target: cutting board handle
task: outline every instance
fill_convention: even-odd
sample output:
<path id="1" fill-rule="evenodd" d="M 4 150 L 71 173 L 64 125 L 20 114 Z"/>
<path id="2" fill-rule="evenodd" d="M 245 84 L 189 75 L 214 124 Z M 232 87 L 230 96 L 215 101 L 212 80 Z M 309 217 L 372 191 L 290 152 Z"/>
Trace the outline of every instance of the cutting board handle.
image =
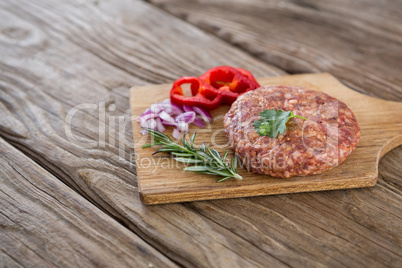
<path id="1" fill-rule="evenodd" d="M 351 108 L 356 114 L 358 122 L 361 127 L 361 136 L 365 137 L 369 136 L 372 140 L 370 145 L 374 146 L 378 145 L 377 163 L 389 151 L 398 146 L 402 145 L 402 102 L 397 102 L 384 100 L 368 96 L 354 91 L 354 95 L 356 94 L 360 98 L 355 108 Z"/>
<path id="2" fill-rule="evenodd" d="M 386 100 L 375 99 L 377 106 L 373 106 L 377 111 L 381 112 L 382 118 L 380 118 L 378 125 L 380 126 L 378 129 L 379 133 L 381 133 L 387 141 L 383 143 L 383 145 L 378 155 L 378 161 L 388 152 L 394 148 L 398 146 L 402 145 L 402 102 L 384 101 Z"/>

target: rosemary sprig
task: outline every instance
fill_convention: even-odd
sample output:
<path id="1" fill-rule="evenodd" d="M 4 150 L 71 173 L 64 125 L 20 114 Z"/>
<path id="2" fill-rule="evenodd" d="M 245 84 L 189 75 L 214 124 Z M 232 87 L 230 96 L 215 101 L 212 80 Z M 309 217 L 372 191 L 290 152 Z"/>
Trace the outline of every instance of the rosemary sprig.
<path id="1" fill-rule="evenodd" d="M 188 164 L 193 164 L 195 165 L 184 168 L 185 171 L 189 171 L 213 175 L 222 176 L 223 178 L 217 181 L 220 182 L 232 178 L 243 179 L 237 172 L 237 164 L 238 160 L 236 156 L 230 159 L 231 167 L 226 159 L 229 152 L 227 150 L 223 157 L 214 149 L 211 149 L 203 144 L 198 148 L 194 148 L 194 140 L 197 132 L 193 134 L 189 142 L 185 139 L 186 133 L 182 137 L 182 145 L 175 142 L 167 135 L 152 129 L 144 128 L 154 139 L 153 143 L 147 144 L 141 147 L 144 148 L 159 145 L 163 147 L 152 154 L 155 154 L 161 152 L 166 152 L 172 155 L 176 161 Z"/>

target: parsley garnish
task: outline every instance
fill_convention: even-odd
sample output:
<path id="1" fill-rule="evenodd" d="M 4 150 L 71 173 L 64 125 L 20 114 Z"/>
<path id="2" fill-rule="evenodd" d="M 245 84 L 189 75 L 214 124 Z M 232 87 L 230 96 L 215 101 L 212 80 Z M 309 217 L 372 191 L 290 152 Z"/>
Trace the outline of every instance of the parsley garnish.
<path id="1" fill-rule="evenodd" d="M 270 110 L 266 110 L 259 113 L 261 120 L 255 121 L 253 125 L 256 131 L 262 136 L 268 136 L 272 138 L 276 138 L 280 132 L 281 135 L 286 129 L 286 124 L 290 118 L 295 117 L 301 118 L 306 120 L 306 118 L 299 116 L 295 115 L 292 111 L 288 111 L 276 110 L 272 109 Z"/>

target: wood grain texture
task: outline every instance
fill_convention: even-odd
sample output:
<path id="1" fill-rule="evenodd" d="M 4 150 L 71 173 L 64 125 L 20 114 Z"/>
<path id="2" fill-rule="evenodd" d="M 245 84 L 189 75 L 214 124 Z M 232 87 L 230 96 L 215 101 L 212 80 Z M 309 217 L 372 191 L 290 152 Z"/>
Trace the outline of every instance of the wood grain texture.
<path id="1" fill-rule="evenodd" d="M 226 64 L 245 67 L 259 77 L 283 74 L 287 72 L 267 64 L 230 44 L 146 3 L 131 0 L 73 1 L 21 1 L 0 1 L 0 135 L 56 177 L 108 214 L 117 219 L 143 239 L 178 264 L 187 267 L 335 267 L 339 266 L 382 267 L 396 267 L 402 262 L 400 254 L 402 241 L 401 218 L 401 147 L 390 152 L 382 159 L 379 167 L 380 177 L 376 187 L 361 189 L 234 199 L 153 206 L 144 206 L 138 197 L 131 127 L 129 120 L 129 86 L 166 83 L 185 75 L 199 75 L 211 66 Z M 74 114 L 71 126 L 75 140 L 67 140 L 65 119 L 71 108 L 82 103 L 105 104 L 106 118 L 99 115 L 99 109 L 83 109 Z M 1 262 L 16 266 L 8 256 L 0 254 Z M 386 92 L 382 86 L 370 89 L 379 96 Z M 13 253 L 21 255 L 21 248 L 15 248 Z M 124 116 L 124 122 L 120 123 L 118 116 Z M 102 131 L 104 122 L 107 131 Z"/>
<path id="2" fill-rule="evenodd" d="M 101 266 L 118 267 L 142 267 L 150 265 L 156 267 L 175 267 L 177 266 L 141 239 L 102 212 L 90 203 L 13 147 L 0 138 L 0 179 L 0 243 L 1 247 L 0 256 L 0 266 L 7 267 L 97 267 Z"/>
<path id="3" fill-rule="evenodd" d="M 402 100 L 401 77 L 400 72 L 402 68 L 402 53 L 400 53 L 402 44 L 402 17 L 400 13 L 402 2 L 389 0 L 383 1 L 351 1 L 277 0 L 262 1 L 258 0 L 237 0 L 230 3 L 226 1 L 200 0 L 189 1 L 185 0 L 150 0 L 153 4 L 225 40 L 229 43 L 241 48 L 257 58 L 274 65 L 290 73 L 329 72 L 344 83 L 351 87 L 370 94 L 391 100 L 397 99 Z"/>
<path id="4" fill-rule="evenodd" d="M 237 197 L 290 193 L 365 187 L 375 185 L 378 175 L 378 162 L 385 153 L 402 144 L 402 117 L 399 116 L 402 109 L 402 102 L 394 102 L 373 98 L 356 92 L 344 86 L 332 76 L 324 73 L 264 78 L 259 79 L 260 85 L 283 85 L 298 86 L 324 92 L 346 103 L 355 114 L 361 130 L 361 136 L 360 141 L 356 149 L 348 159 L 338 167 L 317 175 L 280 179 L 248 172 L 243 168 L 238 171 L 244 180 L 233 180 L 222 183 L 216 182 L 216 177 L 190 172 L 183 172 L 183 164 L 177 164 L 170 156 L 153 156 L 154 148 L 140 149 L 150 140 L 140 133 L 141 127 L 139 122 L 133 121 L 134 139 L 137 152 L 136 163 L 140 197 L 145 204 L 154 204 Z M 201 141 L 219 151 L 222 156 L 228 147 L 223 125 L 223 117 L 230 107 L 225 106 L 212 112 L 212 116 L 217 119 L 203 130 L 195 127 L 189 131 L 197 131 L 198 145 Z M 171 85 L 157 85 L 155 86 L 133 87 L 131 91 L 131 98 L 132 116 L 138 118 L 144 110 L 156 101 L 160 101 L 169 96 Z M 157 97 L 145 94 L 147 92 L 155 92 Z"/>

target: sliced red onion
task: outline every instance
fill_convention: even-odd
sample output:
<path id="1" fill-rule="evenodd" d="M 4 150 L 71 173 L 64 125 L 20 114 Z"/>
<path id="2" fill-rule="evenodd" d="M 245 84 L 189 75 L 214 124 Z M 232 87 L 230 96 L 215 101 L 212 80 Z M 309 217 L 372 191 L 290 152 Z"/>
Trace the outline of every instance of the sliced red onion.
<path id="1" fill-rule="evenodd" d="M 148 107 L 141 115 L 137 120 L 139 123 L 140 121 L 140 119 L 144 116 L 151 113 L 151 111 Z"/>
<path id="2" fill-rule="evenodd" d="M 151 111 L 155 112 L 153 113 L 158 113 L 162 111 L 166 111 L 167 113 L 171 113 L 172 109 L 170 102 L 169 104 L 161 103 L 155 103 L 157 104 L 152 104 L 150 107 Z"/>
<path id="3" fill-rule="evenodd" d="M 141 121 L 141 123 L 140 123 L 143 128 L 157 129 L 156 128 L 157 124 L 155 120 L 151 118 L 152 119 L 150 119 L 146 121 Z"/>
<path id="4" fill-rule="evenodd" d="M 165 111 L 170 114 L 172 113 L 172 108 L 171 104 L 163 104 L 164 106 L 163 107 L 163 111 Z"/>
<path id="5" fill-rule="evenodd" d="M 187 105 L 183 105 L 183 110 L 186 112 L 194 112 L 193 108 Z"/>
<path id="6" fill-rule="evenodd" d="M 140 116 L 138 120 L 139 122 L 143 122 L 148 120 L 159 116 L 159 114 L 153 113 L 148 113 L 148 114 Z"/>
<path id="7" fill-rule="evenodd" d="M 175 118 L 175 121 L 178 122 L 192 123 L 195 119 L 196 115 L 195 112 L 191 111 L 192 112 L 186 112 L 179 115 Z"/>
<path id="8" fill-rule="evenodd" d="M 198 117 L 195 117 L 194 121 L 191 123 L 201 128 L 204 128 L 205 126 L 205 122 L 204 124 L 203 120 Z"/>
<path id="9" fill-rule="evenodd" d="M 173 138 L 178 139 L 181 137 L 181 132 L 176 128 L 174 129 L 172 134 Z"/>
<path id="10" fill-rule="evenodd" d="M 147 133 L 147 130 L 143 129 L 139 132 L 143 135 L 147 135 L 148 131 Z"/>
<path id="11" fill-rule="evenodd" d="M 192 107 L 194 111 L 195 112 L 199 115 L 200 115 L 202 119 L 206 122 L 211 122 L 213 121 L 213 117 L 206 111 L 198 107 Z"/>
<path id="12" fill-rule="evenodd" d="M 183 113 L 183 111 L 180 106 L 174 103 L 171 103 L 171 106 L 172 110 L 170 114 L 173 115 L 178 115 Z"/>
<path id="13" fill-rule="evenodd" d="M 177 123 L 169 121 L 168 121 L 161 119 L 162 124 L 168 126 L 173 126 L 177 127 Z"/>
<path id="14" fill-rule="evenodd" d="M 205 128 L 205 123 L 202 121 L 208 122 L 212 122 L 212 116 L 206 111 L 198 107 L 193 107 L 185 105 L 181 106 L 171 102 L 169 98 L 162 101 L 163 102 L 152 104 L 149 109 L 148 107 L 144 112 L 138 119 L 138 120 L 143 128 L 148 128 L 157 130 L 161 132 L 166 131 L 165 126 L 172 126 L 176 127 L 172 134 L 174 138 L 179 138 L 182 132 L 188 131 L 190 122 L 197 126 L 201 128 Z M 141 130 L 141 134 L 146 135 L 148 131 L 144 130 Z M 198 114 L 202 119 L 202 120 L 196 115 Z"/>
<path id="15" fill-rule="evenodd" d="M 158 119 L 155 119 L 156 123 L 156 129 L 161 132 L 164 132 L 165 130 L 165 128 L 162 123 L 160 118 L 156 118 Z"/>
<path id="16" fill-rule="evenodd" d="M 157 114 L 161 112 L 162 110 L 160 107 L 154 106 L 151 105 L 151 109 L 150 107 L 152 113 L 153 113 Z"/>
<path id="17" fill-rule="evenodd" d="M 160 111 L 159 118 L 165 121 L 168 121 L 174 124 L 175 122 L 175 121 L 167 112 L 163 111 L 161 113 Z"/>
<path id="18" fill-rule="evenodd" d="M 151 109 L 149 108 L 148 108 L 140 115 L 143 116 L 147 114 L 151 113 Z"/>
<path id="19" fill-rule="evenodd" d="M 179 131 L 184 132 L 188 131 L 189 127 L 189 124 L 185 122 L 182 121 L 177 123 L 177 127 Z"/>

